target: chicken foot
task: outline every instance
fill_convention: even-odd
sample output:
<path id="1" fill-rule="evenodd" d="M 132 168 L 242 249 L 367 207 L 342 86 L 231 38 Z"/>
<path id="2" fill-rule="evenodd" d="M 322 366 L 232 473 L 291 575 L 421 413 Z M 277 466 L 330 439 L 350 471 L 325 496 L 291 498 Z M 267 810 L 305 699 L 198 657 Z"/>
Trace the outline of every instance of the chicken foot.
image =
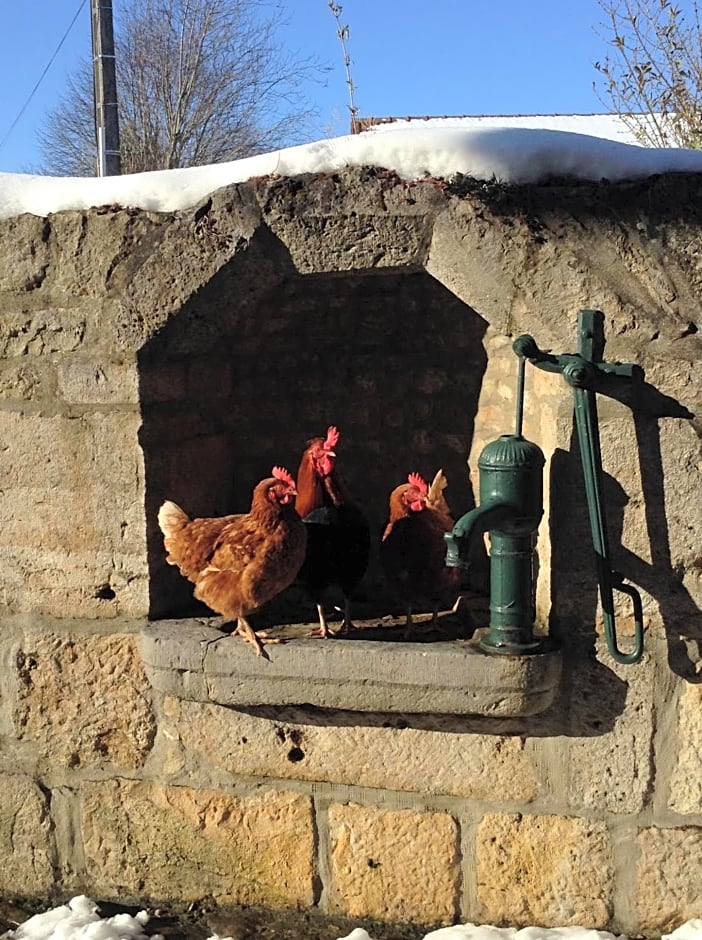
<path id="1" fill-rule="evenodd" d="M 432 615 L 430 621 L 415 625 L 412 615 L 412 606 L 408 604 L 406 610 L 406 614 L 405 631 L 403 635 L 403 639 L 408 640 L 412 639 L 417 632 L 425 633 L 426 629 L 435 629 L 441 634 L 452 637 L 453 633 L 452 629 L 442 626 L 439 622 L 439 612 L 440 606 L 437 601 L 432 607 Z M 456 600 L 450 611 L 451 616 L 457 614 L 459 611 L 463 595 L 459 595 Z"/>
<path id="2" fill-rule="evenodd" d="M 351 619 L 351 601 L 347 598 L 344 599 L 344 614 L 343 619 L 337 632 L 342 634 L 350 632 L 357 629 Z"/>
<path id="3" fill-rule="evenodd" d="M 322 604 L 318 603 L 316 606 L 318 611 L 320 626 L 310 633 L 310 637 L 319 637 L 326 638 L 348 633 L 356 629 L 351 619 L 351 604 L 349 599 L 345 597 L 344 606 L 344 615 L 341 623 L 337 629 L 331 629 L 326 618 L 325 612 Z"/>
<path id="4" fill-rule="evenodd" d="M 337 631 L 333 630 L 329 627 L 323 605 L 317 602 L 316 606 L 318 613 L 320 626 L 311 631 L 309 635 L 311 637 L 329 638 L 331 636 L 335 636 Z"/>
<path id="5" fill-rule="evenodd" d="M 237 618 L 237 626 L 233 633 L 241 636 L 243 640 L 253 646 L 257 656 L 262 656 L 265 658 L 269 658 L 264 648 L 265 645 L 279 644 L 283 642 L 281 638 L 273 638 L 269 636 L 267 630 L 255 631 L 242 615 Z"/>

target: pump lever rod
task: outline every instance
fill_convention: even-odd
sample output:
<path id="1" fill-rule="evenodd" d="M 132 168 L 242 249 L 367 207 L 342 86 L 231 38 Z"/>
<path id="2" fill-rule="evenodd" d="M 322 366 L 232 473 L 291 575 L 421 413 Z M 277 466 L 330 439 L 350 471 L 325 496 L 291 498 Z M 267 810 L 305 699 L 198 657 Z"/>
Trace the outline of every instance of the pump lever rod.
<path id="1" fill-rule="evenodd" d="M 626 583 L 622 574 L 613 570 L 611 564 L 602 481 L 602 467 L 595 392 L 575 387 L 575 416 L 581 455 L 598 582 L 603 614 L 605 637 L 612 658 L 617 662 L 627 665 L 640 661 L 643 653 L 643 614 L 640 594 L 634 586 Z M 634 619 L 634 642 L 632 650 L 626 654 L 619 649 L 616 630 L 613 590 L 628 594 L 632 600 Z"/>
<path id="2" fill-rule="evenodd" d="M 603 313 L 595 310 L 581 310 L 578 317 L 579 350 L 577 354 L 554 355 L 539 349 L 533 337 L 526 334 L 518 337 L 513 344 L 514 351 L 520 358 L 520 366 L 524 358 L 542 370 L 561 374 L 574 390 L 576 427 L 578 435 L 599 590 L 603 613 L 605 637 L 612 658 L 623 665 L 639 662 L 643 654 L 643 614 L 640 594 L 633 585 L 625 583 L 623 575 L 611 568 L 602 480 L 603 476 L 596 399 L 596 392 L 603 376 L 612 375 L 631 380 L 642 378 L 642 370 L 635 364 L 602 362 L 604 347 Z M 632 599 L 634 623 L 634 639 L 632 651 L 624 653 L 619 649 L 616 630 L 613 595 L 614 589 L 626 594 Z"/>

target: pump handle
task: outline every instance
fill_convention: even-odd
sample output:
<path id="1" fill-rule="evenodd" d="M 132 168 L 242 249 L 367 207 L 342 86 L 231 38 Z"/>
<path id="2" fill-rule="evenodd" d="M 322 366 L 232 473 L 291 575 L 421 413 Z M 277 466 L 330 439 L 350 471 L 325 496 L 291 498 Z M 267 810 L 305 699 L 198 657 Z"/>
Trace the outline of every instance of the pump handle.
<path id="1" fill-rule="evenodd" d="M 599 590 L 603 613 L 605 635 L 610 653 L 615 661 L 625 664 L 637 663 L 643 655 L 643 617 L 641 596 L 633 585 L 624 583 L 623 575 L 611 569 L 602 481 L 603 475 L 597 413 L 596 394 L 603 376 L 612 375 L 638 380 L 644 375 L 642 369 L 635 364 L 607 363 L 601 360 L 604 344 L 604 316 L 600 310 L 580 310 L 578 320 L 579 350 L 577 354 L 554 355 L 540 349 L 532 336 L 524 334 L 514 339 L 513 350 L 522 359 L 527 359 L 536 367 L 549 372 L 561 373 L 566 381 L 574 390 L 576 421 L 596 565 Z M 619 650 L 615 624 L 613 594 L 614 589 L 627 594 L 632 598 L 635 628 L 633 649 L 627 654 Z"/>

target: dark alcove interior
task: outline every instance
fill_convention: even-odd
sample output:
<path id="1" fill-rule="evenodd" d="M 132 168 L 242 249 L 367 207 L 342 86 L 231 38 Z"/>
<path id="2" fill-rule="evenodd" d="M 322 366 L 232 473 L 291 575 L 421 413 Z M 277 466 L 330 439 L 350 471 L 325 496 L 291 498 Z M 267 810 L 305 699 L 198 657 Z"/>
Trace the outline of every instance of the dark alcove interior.
<path id="1" fill-rule="evenodd" d="M 352 496 L 366 509 L 376 543 L 385 521 L 390 490 L 415 470 L 430 480 L 440 467 L 448 477 L 447 501 L 456 516 L 475 505 L 466 467 L 486 360 L 482 341 L 487 322 L 425 272 L 295 276 L 242 298 L 235 271 L 225 268 L 187 302 L 140 352 L 139 367 L 143 422 L 140 437 L 146 467 L 146 506 L 152 618 L 172 617 L 207 611 L 192 600 L 192 586 L 166 563 L 156 516 L 163 499 L 173 499 L 193 517 L 248 511 L 252 487 L 278 463 L 296 473 L 304 442 L 334 424 L 340 429 L 337 469 Z M 363 587 L 363 597 L 379 612 L 387 603 L 374 552 Z M 311 604 L 296 619 L 304 621 L 315 614 Z"/>

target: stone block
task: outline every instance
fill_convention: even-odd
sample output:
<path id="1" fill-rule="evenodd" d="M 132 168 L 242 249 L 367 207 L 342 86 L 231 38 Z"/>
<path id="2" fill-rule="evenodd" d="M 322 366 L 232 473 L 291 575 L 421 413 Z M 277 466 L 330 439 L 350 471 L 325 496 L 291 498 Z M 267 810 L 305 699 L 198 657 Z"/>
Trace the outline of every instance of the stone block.
<path id="1" fill-rule="evenodd" d="M 73 769 L 113 766 L 123 772 L 133 771 L 142 766 L 152 744 L 155 730 L 148 685 L 139 656 L 135 635 L 82 635 L 70 637 L 27 633 L 14 651 L 16 698 L 13 711 L 16 736 L 21 743 L 32 743 L 37 758 L 50 761 L 54 766 Z"/>
<path id="2" fill-rule="evenodd" d="M 193 397 L 199 398 L 229 399 L 232 394 L 232 365 L 228 362 L 213 362 L 211 357 L 207 360 L 196 359 L 188 365 L 188 373 L 187 378 L 188 388 Z"/>
<path id="3" fill-rule="evenodd" d="M 15 364 L 7 365 L 0 365 L 0 399 L 34 400 L 41 397 L 46 376 L 52 372 L 40 363 L 28 364 L 22 360 Z"/>
<path id="4" fill-rule="evenodd" d="M 131 487 L 130 496 L 144 480 L 136 434 L 142 420 L 136 410 L 127 413 L 111 412 L 85 415 L 78 417 L 0 411 L 2 437 L 8 446 L 3 450 L 1 467 L 4 484 L 42 487 L 48 495 L 60 489 L 99 492 Z M 124 441 L 129 441 L 131 446 L 124 448 Z"/>
<path id="5" fill-rule="evenodd" d="M 137 363 L 121 362 L 72 360 L 61 364 L 57 370 L 59 396 L 68 404 L 111 404 L 138 403 L 139 397 Z"/>
<path id="6" fill-rule="evenodd" d="M 333 804 L 328 811 L 332 872 L 329 906 L 333 911 L 356 917 L 369 917 L 392 922 L 407 922 L 425 925 L 453 923 L 457 917 L 460 873 L 459 830 L 456 821 L 449 814 L 393 811 L 351 804 Z"/>
<path id="7" fill-rule="evenodd" d="M 0 495 L 0 579 L 5 591 L 4 603 L 16 610 L 30 610 L 62 616 L 114 616 L 119 613 L 138 615 L 147 610 L 146 583 L 147 568 L 143 511 L 144 466 L 136 438 L 140 419 L 138 414 L 94 414 L 80 418 L 0 412 L 0 436 L 7 443 L 0 451 L 0 477 L 4 482 Z M 105 604 L 104 587 L 112 603 Z"/>
<path id="8" fill-rule="evenodd" d="M 604 929 L 609 924 L 612 913 L 612 890 L 614 874 L 610 841 L 605 825 L 599 821 L 550 815 L 530 816 L 518 814 L 486 814 L 480 822 L 476 836 L 477 884 L 478 923 L 522 925 L 542 924 L 555 927 L 576 925 L 594 929 Z"/>
<path id="9" fill-rule="evenodd" d="M 187 365 L 181 362 L 169 363 L 144 363 L 139 369 L 139 386 L 140 400 L 146 404 L 165 402 L 186 401 L 187 395 Z"/>
<path id="10" fill-rule="evenodd" d="M 677 723 L 677 735 L 675 741 L 675 764 L 671 776 L 669 805 L 672 810 L 681 814 L 702 814 L 702 685 L 686 683 L 683 687 L 678 706 Z"/>
<path id="11" fill-rule="evenodd" d="M 604 643 L 601 639 L 598 643 L 598 659 L 584 656 L 573 664 L 570 716 L 572 734 L 563 745 L 567 753 L 568 803 L 573 810 L 579 810 L 628 814 L 642 811 L 649 794 L 654 766 L 651 756 L 653 747 L 655 686 L 651 680 L 654 664 L 648 652 L 637 665 L 618 665 L 610 657 Z"/>
<path id="12" fill-rule="evenodd" d="M 419 268 L 424 261 L 431 233 L 427 220 L 420 217 L 388 218 L 378 216 L 322 217 L 309 216 L 287 221 L 283 228 L 276 220 L 272 222 L 272 230 L 285 241 L 298 271 L 302 274 L 359 270 L 377 268 Z"/>
<path id="13" fill-rule="evenodd" d="M 109 206 L 86 212 L 78 210 L 53 213 L 47 226 L 49 233 L 48 240 L 55 253 L 60 254 L 60 263 L 51 265 L 47 279 L 54 291 L 61 291 L 75 297 L 103 297 L 111 287 L 119 291 L 134 273 L 133 255 L 154 237 L 154 231 L 163 220 L 147 211 L 133 212 L 121 206 Z"/>
<path id="14" fill-rule="evenodd" d="M 44 356 L 71 353 L 82 346 L 88 326 L 86 314 L 80 309 L 75 310 L 52 307 L 47 309 L 15 309 L 3 310 L 3 315 L 0 321 L 0 355 L 9 359 L 16 357 L 29 357 L 35 359 Z"/>
<path id="15" fill-rule="evenodd" d="M 539 794 L 540 782 L 531 756 L 520 737 L 364 725 L 351 719 L 315 724 L 266 718 L 217 706 L 196 704 L 167 696 L 159 729 L 159 745 L 169 753 L 182 752 L 198 767 L 204 761 L 231 774 L 336 783 L 354 785 L 361 781 L 368 787 L 436 795 L 447 794 L 488 801 L 531 801 Z"/>
<path id="16" fill-rule="evenodd" d="M 0 547 L 0 566 L 3 570 L 4 581 L 0 585 L 1 603 L 15 612 L 39 612 L 65 618 L 89 618 L 112 619 L 122 616 L 143 617 L 149 605 L 149 582 L 145 571 L 143 555 L 124 555 L 120 557 L 103 552 L 56 550 L 42 553 L 38 568 L 37 552 L 30 547 L 6 548 Z"/>
<path id="17" fill-rule="evenodd" d="M 51 250 L 48 242 L 46 220 L 37 215 L 27 213 L 14 218 L 3 219 L 0 223 L 0 238 L 3 244 L 4 261 L 0 269 L 0 290 L 19 293 L 32 292 L 41 286 L 51 265 Z"/>
<path id="18" fill-rule="evenodd" d="M 206 897 L 220 904 L 261 905 L 270 908 L 309 906 L 313 903 L 313 871 L 314 833 L 310 799 L 298 794 L 270 791 L 249 796 L 232 796 L 224 792 L 121 780 L 87 785 L 82 793 L 81 808 L 82 832 L 91 890 L 101 897 L 123 900 L 128 896 L 159 901 L 193 901 Z"/>
<path id="19" fill-rule="evenodd" d="M 654 936 L 673 930 L 688 920 L 702 918 L 702 898 L 699 887 L 702 876 L 702 827 L 687 827 L 676 829 L 661 829 L 652 827 L 641 831 L 638 838 L 639 855 L 636 872 L 635 904 L 637 930 Z"/>
<path id="20" fill-rule="evenodd" d="M 54 866 L 56 850 L 47 794 L 28 777 L 0 774 L 0 857 L 4 860 L 0 867 L 0 897 L 20 896 L 47 897 L 53 892 L 55 879 Z"/>

